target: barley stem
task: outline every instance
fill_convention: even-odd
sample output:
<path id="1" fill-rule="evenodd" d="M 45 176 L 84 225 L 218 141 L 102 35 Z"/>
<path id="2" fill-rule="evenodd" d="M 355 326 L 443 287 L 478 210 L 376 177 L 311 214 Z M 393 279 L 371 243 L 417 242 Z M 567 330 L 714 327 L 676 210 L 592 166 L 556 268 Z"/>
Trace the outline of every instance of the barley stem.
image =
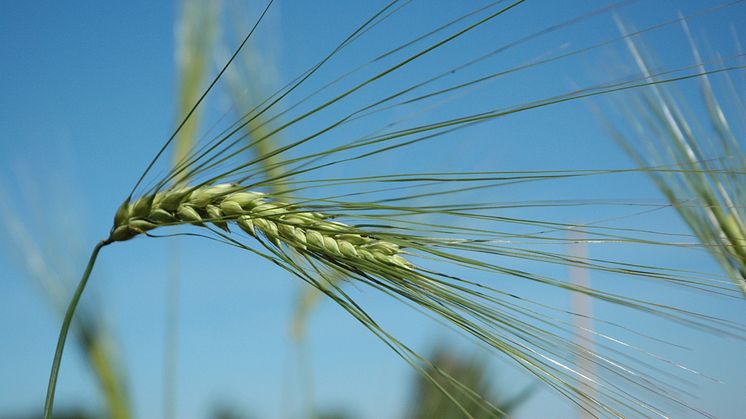
<path id="1" fill-rule="evenodd" d="M 77 305 L 84 290 L 98 255 L 101 249 L 112 242 L 108 239 L 97 243 L 92 252 L 86 268 L 68 306 L 63 320 L 52 365 L 45 403 L 44 414 L 44 419 L 51 419 L 55 392 L 58 375 L 66 339 Z"/>

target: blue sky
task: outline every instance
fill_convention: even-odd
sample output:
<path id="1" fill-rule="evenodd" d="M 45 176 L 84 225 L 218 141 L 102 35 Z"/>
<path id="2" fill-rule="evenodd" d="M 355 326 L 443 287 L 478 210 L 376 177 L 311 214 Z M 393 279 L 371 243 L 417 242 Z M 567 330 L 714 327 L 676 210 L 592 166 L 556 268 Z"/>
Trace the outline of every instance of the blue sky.
<path id="1" fill-rule="evenodd" d="M 0 171 L 0 186 L 12 205 L 23 202 L 33 207 L 22 214 L 40 244 L 65 256 L 61 265 L 75 278 L 82 270 L 89 247 L 108 232 L 114 211 L 175 124 L 175 25 L 178 3 L 137 1 L 120 5 L 83 2 L 16 2 L 0 5 Z M 203 418 L 215 404 L 232 404 L 259 417 L 278 418 L 296 414 L 302 401 L 297 350 L 288 337 L 290 317 L 300 285 L 285 272 L 243 252 L 196 239 L 150 240 L 141 238 L 105 249 L 84 298 L 95 299 L 113 329 L 127 374 L 137 417 L 160 417 L 162 410 L 163 343 L 167 276 L 176 268 L 181 276 L 177 399 L 179 418 Z M 494 170 L 589 169 L 631 167 L 632 163 L 607 135 L 588 103 L 576 102 L 530 111 L 467 130 L 446 139 L 369 161 L 322 174 L 333 177 L 376 173 L 384 168 Z M 325 302 L 312 317 L 308 348 L 313 367 L 315 401 L 320 407 L 346 410 L 366 418 L 400 416 L 414 371 L 340 309 Z M 0 240 L 0 409 L 0 414 L 32 411 L 42 405 L 59 320 L 42 293 L 26 276 L 15 241 Z M 277 80 L 286 82 L 311 65 L 380 5 L 364 2 L 327 2 L 320 4 L 278 1 L 259 36 L 276 59 Z M 620 77 L 635 69 L 618 43 L 560 63 L 518 73 L 439 108 L 423 110 L 422 121 L 507 106 Z M 529 1 L 474 36 L 379 83 L 381 91 L 408 85 L 491 47 L 599 7 L 597 2 L 577 0 L 570 2 Z M 728 384 L 699 383 L 699 405 L 720 417 L 737 417 L 746 407 L 741 397 L 746 367 L 736 361 L 746 347 L 740 342 L 672 327 L 659 332 L 692 346 L 692 351 L 674 354 Z M 648 179 L 639 175 L 550 183 L 516 185 L 495 190 L 495 200 L 607 199 L 630 202 L 664 202 Z M 449 2 L 415 2 L 385 27 L 329 64 L 326 71 L 303 86 L 306 93 L 398 40 L 412 38 L 458 12 Z M 391 331 L 425 352 L 437 341 L 451 341 L 467 353 L 476 350 L 437 324 L 369 290 L 359 290 L 359 297 Z M 587 44 L 590 37 L 606 38 L 618 35 L 609 13 L 583 23 L 551 34 L 477 67 L 476 72 L 486 72 Z M 704 252 L 669 249 L 650 251 L 620 246 L 590 246 L 590 255 L 718 273 L 716 266 Z M 79 351 L 72 344 L 65 353 L 57 406 L 100 405 L 101 400 Z M 706 56 L 735 54 L 732 26 L 745 18 L 746 7 L 741 5 L 692 21 L 694 35 L 702 38 Z M 706 8 L 719 2 L 663 1 L 634 4 L 618 11 L 624 20 L 639 28 Z M 646 41 L 666 65 L 677 69 L 691 63 L 685 38 L 677 26 L 650 34 Z M 625 207 L 534 210 L 529 215 L 561 222 L 584 222 L 630 213 Z M 575 410 L 552 393 L 542 391 L 517 413 L 517 417 L 575 417 Z M 614 225 L 654 226 L 665 231 L 686 232 L 674 213 L 663 211 Z M 495 361 L 499 387 L 514 392 L 529 381 L 499 356 Z M 690 303 L 725 316 L 736 316 L 746 309 L 742 301 L 717 302 L 692 294 Z M 405 107 L 354 127 L 370 131 L 414 110 Z M 334 115 L 324 115 L 287 130 L 287 139 L 322 126 Z M 225 108 L 225 97 L 219 93 L 207 105 L 205 127 Z M 340 105 L 351 109 L 372 99 L 364 94 Z M 349 130 L 327 140 L 343 142 L 361 133 Z M 682 84 L 682 90 L 696 93 L 696 83 Z M 252 4 L 246 8 L 253 17 L 262 5 Z M 562 268 L 545 273 L 566 276 Z M 670 297 L 652 288 L 663 301 Z"/>

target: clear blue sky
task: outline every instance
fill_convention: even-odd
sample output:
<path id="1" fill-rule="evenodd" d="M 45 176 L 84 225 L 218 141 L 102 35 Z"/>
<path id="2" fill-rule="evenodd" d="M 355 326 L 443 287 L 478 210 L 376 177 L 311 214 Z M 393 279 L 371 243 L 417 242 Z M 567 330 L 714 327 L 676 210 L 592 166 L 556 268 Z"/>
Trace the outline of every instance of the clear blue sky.
<path id="1" fill-rule="evenodd" d="M 108 233 L 114 211 L 175 124 L 175 26 L 179 4 L 135 0 L 124 5 L 74 1 L 70 2 L 5 2 L 0 8 L 0 184 L 11 205 L 24 202 L 33 207 L 21 214 L 43 246 L 71 255 L 61 263 L 74 278 L 81 272 L 89 247 Z M 178 418 L 201 418 L 216 404 L 234 405 L 258 417 L 281 418 L 298 411 L 302 397 L 296 349 L 288 338 L 290 316 L 300 285 L 283 271 L 241 251 L 196 239 L 150 240 L 140 239 L 110 247 L 104 251 L 85 296 L 97 299 L 117 338 L 138 418 L 161 416 L 166 278 L 176 265 L 182 277 L 178 365 Z M 359 163 L 359 174 L 376 173 L 383 165 L 411 167 L 411 171 L 434 169 L 495 170 L 590 169 L 632 167 L 632 163 L 610 139 L 587 103 L 576 102 L 523 113 L 469 130 L 423 148 Z M 308 347 L 313 361 L 316 403 L 325 408 L 339 408 L 367 418 L 400 417 L 414 371 L 340 309 L 325 302 L 313 316 Z M 0 239 L 0 416 L 41 408 L 59 322 L 44 295 L 25 275 L 17 248 L 22 244 Z M 507 106 L 628 75 L 634 68 L 622 45 L 615 44 L 570 60 L 513 75 L 437 109 L 424 109 L 423 121 Z M 259 39 L 269 42 L 277 61 L 277 80 L 285 83 L 317 60 L 379 6 L 369 2 L 277 2 Z M 458 46 L 417 64 L 414 69 L 379 82 L 382 90 L 414 83 L 433 72 L 531 32 L 600 7 L 601 2 L 577 0 L 564 2 L 530 0 Z M 746 410 L 742 390 L 746 384 L 746 365 L 740 362 L 746 346 L 740 342 L 674 328 L 663 332 L 691 346 L 693 351 L 675 355 L 727 383 L 699 382 L 697 405 L 723 418 L 734 418 Z M 629 202 L 665 202 L 643 175 L 499 188 L 493 200 L 608 199 Z M 329 71 L 305 85 L 306 92 L 379 52 L 387 43 L 410 38 L 460 12 L 447 1 L 413 3 L 383 29 L 329 65 Z M 508 66 L 619 35 L 608 13 L 587 22 L 548 35 L 481 65 L 474 74 Z M 360 290 L 360 297 L 383 324 L 425 353 L 434 341 L 453 340 L 468 353 L 473 350 L 437 324 L 369 290 Z M 668 249 L 651 252 L 612 246 L 590 247 L 591 255 L 718 273 L 717 267 L 704 252 Z M 66 352 L 58 392 L 58 406 L 98 405 L 101 400 L 79 352 L 72 344 Z M 734 39 L 729 27 L 746 19 L 746 7 L 739 5 L 691 22 L 709 57 L 735 54 Z M 625 21 L 640 28 L 717 4 L 713 1 L 641 1 L 618 11 Z M 645 38 L 665 64 L 674 68 L 691 64 L 685 37 L 677 25 Z M 586 222 L 635 212 L 625 207 L 595 207 L 576 209 L 534 209 L 530 216 L 561 222 Z M 517 413 L 518 417 L 572 417 L 577 412 L 553 394 L 542 391 Z M 653 226 L 664 231 L 687 232 L 673 212 L 661 212 L 615 224 L 621 226 Z M 500 388 L 515 392 L 529 381 L 504 361 L 496 360 Z M 693 295 L 692 303 L 727 316 L 745 312 L 742 300 L 711 308 L 709 300 Z M 402 118 L 414 109 L 406 108 L 360 126 L 368 130 L 387 124 L 386 118 Z M 290 139 L 329 120 L 323 118 L 287 131 Z M 220 95 L 208 104 L 207 119 L 213 119 L 225 105 Z M 355 132 L 342 132 L 328 141 L 346 141 Z M 364 95 L 349 102 L 350 109 L 371 99 Z M 253 4 L 247 7 L 254 16 L 263 5 Z M 563 267 L 542 273 L 567 275 Z M 696 83 L 681 87 L 696 93 Z"/>

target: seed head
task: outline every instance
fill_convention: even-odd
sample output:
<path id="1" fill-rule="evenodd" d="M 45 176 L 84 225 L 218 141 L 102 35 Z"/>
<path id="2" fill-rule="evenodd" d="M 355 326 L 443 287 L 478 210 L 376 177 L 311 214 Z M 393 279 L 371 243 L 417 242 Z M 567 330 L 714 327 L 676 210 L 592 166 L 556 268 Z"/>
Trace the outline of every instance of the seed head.
<path id="1" fill-rule="evenodd" d="M 330 220 L 327 215 L 316 212 L 303 212 L 288 203 L 269 199 L 262 193 L 241 190 L 240 186 L 233 184 L 220 184 L 189 188 L 175 188 L 139 198 L 133 203 L 126 201 L 117 212 L 111 234 L 111 241 L 125 241 L 159 227 L 186 223 L 201 226 L 212 224 L 229 233 L 229 224 L 234 224 L 251 236 L 259 238 L 259 233 L 276 247 L 286 246 L 298 252 L 323 258 L 351 263 L 364 261 L 372 263 L 411 269 L 413 265 L 400 255 L 401 251 L 398 245 L 372 236 L 353 226 Z"/>

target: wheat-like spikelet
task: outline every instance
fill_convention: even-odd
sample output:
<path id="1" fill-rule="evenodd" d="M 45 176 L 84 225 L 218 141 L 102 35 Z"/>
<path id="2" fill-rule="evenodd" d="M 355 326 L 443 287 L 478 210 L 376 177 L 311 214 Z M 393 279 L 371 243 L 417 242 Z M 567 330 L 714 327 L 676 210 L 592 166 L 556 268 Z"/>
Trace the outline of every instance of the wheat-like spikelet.
<path id="1" fill-rule="evenodd" d="M 210 223 L 229 232 L 228 223 L 234 223 L 245 232 L 257 238 L 257 230 L 276 246 L 283 244 L 296 251 L 329 259 L 340 259 L 352 262 L 366 261 L 375 264 L 411 268 L 411 263 L 400 255 L 401 251 L 398 245 L 372 236 L 352 226 L 329 220 L 329 216 L 316 212 L 302 211 L 294 206 L 281 201 L 268 199 L 264 193 L 243 191 L 241 186 L 233 184 L 218 184 L 198 187 L 176 188 L 140 198 L 133 203 L 126 202 L 118 209 L 111 235 L 111 241 L 124 241 L 161 226 L 189 223 L 196 225 Z"/>

